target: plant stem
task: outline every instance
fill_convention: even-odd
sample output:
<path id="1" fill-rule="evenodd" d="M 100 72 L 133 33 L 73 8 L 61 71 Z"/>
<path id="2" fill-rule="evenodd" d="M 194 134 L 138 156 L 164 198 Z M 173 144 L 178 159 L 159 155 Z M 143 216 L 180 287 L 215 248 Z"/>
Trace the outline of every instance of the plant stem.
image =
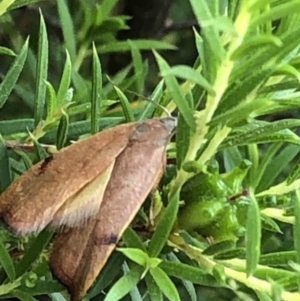
<path id="1" fill-rule="evenodd" d="M 188 245 L 179 237 L 172 236 L 170 239 L 170 245 L 182 251 L 188 256 L 192 259 L 196 260 L 199 264 L 204 266 L 209 272 L 213 272 L 214 267 L 219 263 L 214 261 L 207 256 L 204 256 L 201 249 Z M 262 280 L 253 276 L 247 277 L 246 272 L 237 271 L 231 268 L 224 266 L 224 272 L 227 277 L 235 280 L 241 283 L 254 290 L 258 290 L 259 291 L 264 292 L 271 296 L 272 294 L 272 284 L 264 280 Z M 300 300 L 300 293 L 293 293 L 286 291 L 281 291 L 281 297 L 283 301 L 296 301 Z"/>
<path id="2" fill-rule="evenodd" d="M 236 19 L 235 23 L 236 35 L 232 37 L 226 56 L 218 69 L 213 89 L 215 91 L 215 95 L 208 94 L 205 108 L 203 111 L 195 113 L 197 127 L 195 132 L 192 136 L 190 142 L 190 146 L 186 156 L 185 161 L 190 161 L 195 160 L 198 151 L 205 141 L 205 137 L 209 130 L 209 123 L 212 119 L 221 99 L 229 84 L 230 75 L 234 66 L 234 61 L 231 59 L 232 55 L 241 44 L 246 34 L 250 24 L 251 15 L 248 9 L 249 4 L 246 0 L 242 5 L 239 14 Z M 219 145 L 226 138 L 230 131 L 226 128 L 222 133 L 224 135 L 218 134 L 218 143 L 214 143 L 214 147 L 210 144 L 208 149 L 205 150 L 205 156 L 201 156 L 199 163 L 203 165 L 213 156 L 216 150 L 215 146 Z M 172 188 L 170 193 L 170 197 L 174 196 L 181 187 L 182 185 L 190 175 L 182 169 L 180 169 L 173 183 Z"/>

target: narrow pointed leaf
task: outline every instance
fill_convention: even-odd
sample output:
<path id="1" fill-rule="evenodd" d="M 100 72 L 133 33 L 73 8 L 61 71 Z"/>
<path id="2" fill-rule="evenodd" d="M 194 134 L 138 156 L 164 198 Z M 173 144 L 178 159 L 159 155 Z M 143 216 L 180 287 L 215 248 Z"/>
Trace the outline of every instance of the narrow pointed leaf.
<path id="1" fill-rule="evenodd" d="M 96 50 L 94 43 L 93 45 L 93 73 L 92 88 L 91 109 L 91 134 L 96 134 L 99 130 L 98 117 L 100 114 L 100 104 L 102 96 L 102 77 L 101 64 L 98 56 Z"/>
<path id="2" fill-rule="evenodd" d="M 12 259 L 9 254 L 5 246 L 1 241 L 0 244 L 0 260 L 1 266 L 2 266 L 10 281 L 12 282 L 14 281 L 16 277 L 16 273 Z"/>
<path id="3" fill-rule="evenodd" d="M 147 261 L 148 263 L 149 258 L 147 254 L 141 250 L 136 248 L 119 248 L 118 251 L 125 255 L 127 257 L 134 262 L 142 266 L 146 267 Z"/>
<path id="4" fill-rule="evenodd" d="M 75 37 L 73 21 L 68 8 L 65 0 L 60 0 L 62 1 L 58 1 L 57 6 L 58 4 L 58 11 L 60 19 L 62 31 L 63 33 L 64 39 L 67 49 L 70 54 L 71 61 L 73 62 L 75 60 L 76 56 L 76 41 Z"/>
<path id="5" fill-rule="evenodd" d="M 150 273 L 147 273 L 145 277 L 146 284 L 147 286 L 147 290 L 149 294 L 151 301 L 163 301 L 163 296 L 162 292 L 157 284 L 153 278 Z"/>
<path id="6" fill-rule="evenodd" d="M 195 128 L 195 121 L 193 115 L 193 111 L 189 107 L 180 86 L 177 81 L 174 75 L 170 74 L 164 76 L 164 78 L 167 88 L 180 112 L 183 116 L 185 118 L 186 122 L 191 128 L 193 131 Z M 170 67 L 168 64 L 158 53 L 154 52 L 161 74 L 165 74 L 164 73 L 169 71 Z"/>
<path id="7" fill-rule="evenodd" d="M 62 113 L 58 127 L 57 133 L 57 137 L 56 141 L 57 149 L 59 150 L 64 147 L 67 137 L 69 125 L 69 117 L 67 113 L 63 110 Z"/>
<path id="8" fill-rule="evenodd" d="M 128 227 L 124 233 L 123 234 L 122 238 L 126 245 L 130 248 L 137 248 L 143 250 L 141 251 L 146 251 L 146 249 L 140 237 L 132 228 L 133 227 Z"/>
<path id="9" fill-rule="evenodd" d="M 70 56 L 68 51 L 66 49 L 66 58 L 64 66 L 63 72 L 60 83 L 59 88 L 57 94 L 57 98 L 58 104 L 56 109 L 58 109 L 64 104 L 65 104 L 66 99 L 69 87 L 70 87 L 72 71 L 72 66 Z"/>
<path id="10" fill-rule="evenodd" d="M 42 13 L 40 16 L 40 24 L 39 35 L 38 50 L 37 69 L 36 78 L 35 101 L 34 117 L 35 125 L 37 126 L 39 122 L 43 119 L 45 106 L 46 87 L 46 83 L 48 70 L 48 39 L 47 34 L 46 27 Z"/>
<path id="11" fill-rule="evenodd" d="M 248 208 L 246 227 L 246 270 L 248 276 L 253 275 L 257 267 L 259 260 L 260 255 L 261 235 L 261 227 L 260 212 L 258 204 L 254 196 L 251 194 L 251 201 Z"/>
<path id="12" fill-rule="evenodd" d="M 119 300 L 130 292 L 138 283 L 139 282 L 143 272 L 143 268 L 139 266 L 137 266 L 132 269 L 125 275 L 118 280 L 109 291 L 106 296 L 104 300 L 105 301 L 117 301 Z"/>
<path id="13" fill-rule="evenodd" d="M 297 263 L 300 264 L 300 193 L 298 189 L 296 192 L 295 203 L 294 216 L 295 214 L 294 232 L 294 243 L 295 249 L 297 253 Z"/>
<path id="14" fill-rule="evenodd" d="M 131 122 L 135 120 L 132 108 L 131 107 L 128 99 L 124 93 L 117 87 L 115 85 L 115 89 L 120 99 L 124 114 L 125 118 L 127 122 Z"/>
<path id="15" fill-rule="evenodd" d="M 176 287 L 172 281 L 166 273 L 159 267 L 155 267 L 155 268 L 150 269 L 150 273 L 156 283 L 160 288 L 164 295 L 171 301 L 180 301 L 180 297 Z"/>
<path id="16" fill-rule="evenodd" d="M 16 265 L 16 277 L 19 277 L 25 273 L 30 267 L 39 257 L 52 238 L 54 233 L 51 231 L 45 230 L 38 235 L 22 258 L 20 262 Z"/>
<path id="17" fill-rule="evenodd" d="M 162 216 L 150 241 L 148 249 L 149 251 L 149 257 L 158 257 L 158 256 L 165 245 L 170 234 L 177 216 L 178 208 L 179 204 L 178 203 L 178 195 L 177 195 L 172 198 L 172 199 L 165 210 Z"/>
<path id="18" fill-rule="evenodd" d="M 5 142 L 0 133 L 0 168 L 1 172 L 0 181 L 0 193 L 6 189 L 9 185 L 11 183 L 11 179 L 10 168 L 9 159 L 7 149 Z"/>
<path id="19" fill-rule="evenodd" d="M 27 55 L 28 48 L 29 38 L 27 38 L 19 54 L 15 59 L 9 70 L 5 76 L 3 80 L 0 85 L 0 109 L 3 107 L 8 98 L 16 83 L 23 68 Z"/>

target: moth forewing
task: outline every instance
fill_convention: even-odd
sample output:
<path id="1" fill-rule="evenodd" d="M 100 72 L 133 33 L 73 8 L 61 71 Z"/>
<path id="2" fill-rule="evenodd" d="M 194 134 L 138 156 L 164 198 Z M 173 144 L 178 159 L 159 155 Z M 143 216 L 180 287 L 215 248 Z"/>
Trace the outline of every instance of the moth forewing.
<path id="1" fill-rule="evenodd" d="M 139 123 L 137 123 L 135 129 L 130 136 L 128 145 L 121 154 L 117 157 L 116 162 L 104 195 L 101 207 L 95 219 L 89 219 L 86 229 L 82 227 L 72 229 L 59 235 L 55 243 L 51 257 L 51 266 L 54 273 L 60 280 L 66 284 L 71 294 L 73 301 L 80 300 L 94 281 L 96 277 L 100 272 L 124 231 L 135 215 L 151 190 L 158 182 L 163 172 L 165 164 L 165 150 L 170 137 L 170 133 L 176 124 L 170 125 L 170 119 L 167 126 L 163 120 L 154 119 Z M 76 245 L 81 241 L 82 250 L 76 251 Z M 68 250 L 74 250 L 68 259 Z M 87 235 L 91 236 L 87 240 Z"/>
<path id="2" fill-rule="evenodd" d="M 52 221 L 55 214 L 65 202 L 104 171 L 127 146 L 130 134 L 135 127 L 135 123 L 129 123 L 112 128 L 99 133 L 85 140 L 81 141 L 63 149 L 57 153 L 50 159 L 40 162 L 32 167 L 9 186 L 0 196 L 0 215 L 12 229 L 22 235 L 41 231 Z"/>
<path id="3" fill-rule="evenodd" d="M 103 198 L 104 193 L 110 178 L 115 162 L 114 160 L 104 171 L 84 187 L 66 201 L 58 210 L 55 214 L 50 224 L 50 226 L 54 228 L 58 228 L 62 226 L 72 227 L 76 227 L 86 223 L 88 218 L 97 214 L 100 208 Z"/>

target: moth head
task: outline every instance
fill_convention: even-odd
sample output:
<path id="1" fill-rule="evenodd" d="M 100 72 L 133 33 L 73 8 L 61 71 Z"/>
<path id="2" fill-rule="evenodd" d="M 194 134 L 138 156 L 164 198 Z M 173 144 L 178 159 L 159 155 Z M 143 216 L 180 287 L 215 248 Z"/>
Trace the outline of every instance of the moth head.
<path id="1" fill-rule="evenodd" d="M 177 118 L 171 116 L 167 116 L 169 117 L 161 118 L 160 120 L 165 126 L 166 127 L 169 134 L 172 134 L 177 126 L 178 122 L 177 123 Z"/>

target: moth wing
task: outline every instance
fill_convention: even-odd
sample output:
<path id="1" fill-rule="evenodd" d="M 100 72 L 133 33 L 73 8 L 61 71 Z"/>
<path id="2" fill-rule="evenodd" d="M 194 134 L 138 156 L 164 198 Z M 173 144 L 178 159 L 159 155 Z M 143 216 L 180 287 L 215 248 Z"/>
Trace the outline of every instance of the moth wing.
<path id="1" fill-rule="evenodd" d="M 77 301 L 81 299 L 92 284 L 103 267 L 124 231 L 134 217 L 147 196 L 151 190 L 158 182 L 162 174 L 165 163 L 165 149 L 169 139 L 169 133 L 164 126 L 156 120 L 142 123 L 138 126 L 131 136 L 129 143 L 125 150 L 118 156 L 108 184 L 106 189 L 101 207 L 95 219 L 88 220 L 87 228 L 83 227 L 71 229 L 66 232 L 60 233 L 54 245 L 51 257 L 51 265 L 53 272 L 68 288 L 71 294 L 73 301 Z M 68 256 L 69 250 L 72 250 L 70 256 Z"/>
<path id="2" fill-rule="evenodd" d="M 93 180 L 80 190 L 68 199 L 58 210 L 55 214 L 49 226 L 55 228 L 59 228 L 62 226 L 73 227 L 77 227 L 83 224 L 87 221 L 89 217 L 95 216 L 98 212 L 100 208 L 103 198 L 104 193 L 111 175 L 115 162 L 114 160 L 101 174 L 96 176 Z"/>
<path id="3" fill-rule="evenodd" d="M 89 183 L 98 175 L 106 169 L 124 149 L 127 145 L 129 137 L 135 126 L 133 122 L 112 128 L 101 132 L 85 140 L 81 141 L 63 149 L 52 157 L 36 164 L 9 186 L 0 196 L 0 216 L 16 231 L 21 234 L 25 234 L 40 231 L 50 223 L 58 209 L 62 206 L 64 202 Z"/>

